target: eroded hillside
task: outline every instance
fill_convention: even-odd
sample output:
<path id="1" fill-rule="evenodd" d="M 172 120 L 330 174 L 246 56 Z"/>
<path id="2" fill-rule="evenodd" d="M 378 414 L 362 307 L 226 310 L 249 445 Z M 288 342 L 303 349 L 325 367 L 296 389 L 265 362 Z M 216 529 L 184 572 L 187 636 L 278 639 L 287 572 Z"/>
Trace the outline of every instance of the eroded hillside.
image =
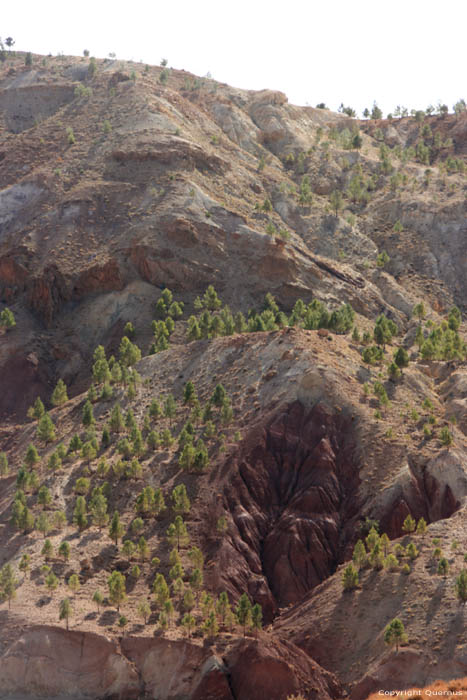
<path id="1" fill-rule="evenodd" d="M 466 469 L 465 271 L 466 267 L 465 156 L 466 115 L 361 122 L 324 110 L 291 106 L 280 92 L 246 92 L 180 71 L 117 62 L 72 58 L 35 58 L 30 69 L 19 54 L 0 65 L 0 109 L 3 113 L 0 154 L 0 301 L 12 311 L 17 325 L 0 333 L 1 564 L 11 564 L 12 585 L 4 575 L 0 659 L 3 698 L 21 692 L 33 697 L 141 697 L 246 700 L 287 697 L 359 699 L 380 688 L 406 687 L 466 676 L 462 612 L 453 584 L 464 568 Z M 360 539 L 365 542 L 356 585 L 343 593 L 342 579 Z M 398 652 L 384 641 L 385 626 L 400 617 L 407 633 Z M 126 597 L 113 592 L 108 577 L 123 580 Z M 257 606 L 242 616 L 241 601 Z"/>

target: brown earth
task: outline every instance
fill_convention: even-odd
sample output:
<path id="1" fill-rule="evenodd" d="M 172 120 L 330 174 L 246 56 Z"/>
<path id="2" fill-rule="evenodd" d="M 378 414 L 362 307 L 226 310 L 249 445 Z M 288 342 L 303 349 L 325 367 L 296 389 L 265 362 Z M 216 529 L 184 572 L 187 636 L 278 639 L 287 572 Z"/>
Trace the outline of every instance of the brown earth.
<path id="1" fill-rule="evenodd" d="M 174 69 L 162 85 L 159 68 L 99 61 L 96 77 L 89 79 L 86 58 L 46 58 L 43 68 L 26 69 L 21 54 L 0 65 L 0 302 L 13 310 L 18 326 L 0 336 L 0 449 L 7 453 L 11 474 L 0 478 L 0 560 L 17 566 L 24 552 L 31 556 L 30 574 L 20 573 L 16 600 L 1 605 L 0 696 L 143 698 L 214 700 L 282 700 L 299 692 L 307 699 L 364 699 L 369 693 L 463 677 L 467 674 L 462 609 L 456 599 L 453 582 L 465 565 L 466 432 L 466 361 L 422 362 L 414 344 L 413 305 L 422 299 L 427 307 L 426 334 L 454 302 L 466 311 L 465 176 L 447 172 L 446 158 L 465 158 L 466 115 L 426 118 L 434 134 L 453 139 L 427 165 L 410 158 L 404 165 L 393 151 L 391 158 L 406 185 L 394 185 L 379 165 L 380 129 L 387 145 L 404 147 L 416 144 L 420 125 L 411 119 L 359 123 L 329 111 L 291 106 L 281 92 L 239 90 Z M 68 457 L 55 473 L 46 466 L 51 453 L 77 433 L 86 439 L 81 417 L 94 349 L 99 343 L 116 356 L 126 321 L 132 321 L 144 357 L 136 366 L 141 378 L 134 400 L 117 384 L 112 398 L 93 404 L 98 439 L 115 403 L 133 411 L 140 428 L 152 399 L 173 392 L 178 404 L 175 419 L 159 418 L 155 428 L 179 434 L 190 413 L 182 400 L 185 382 L 193 381 L 203 406 L 220 381 L 231 398 L 234 416 L 228 426 L 215 417 L 216 435 L 206 439 L 211 465 L 202 475 L 180 469 L 178 446 L 143 452 L 139 479 L 98 472 L 100 458 L 116 464 L 118 436 L 88 465 L 81 456 Z M 205 553 L 204 586 L 214 596 L 225 590 L 234 608 L 242 592 L 262 606 L 264 627 L 257 639 L 237 626 L 213 639 L 203 634 L 201 602 L 194 607 L 197 629 L 189 640 L 179 624 L 184 611 L 178 598 L 168 630 L 161 630 L 151 592 L 155 574 L 148 561 L 127 560 L 104 531 L 91 524 L 81 533 L 72 522 L 77 478 L 86 475 L 94 487 L 109 481 L 109 513 L 119 510 L 127 538 L 134 540 L 135 497 L 145 485 L 162 488 L 168 508 L 160 517 L 145 517 L 143 534 L 166 579 L 171 567 L 166 531 L 174 516 L 169 495 L 176 484 L 186 483 L 192 507 L 186 518 L 191 541 Z M 372 330 L 375 317 L 383 311 L 397 323 L 401 333 L 385 350 L 385 365 L 401 343 L 408 348 L 412 361 L 398 382 L 387 381 L 385 368 L 362 363 L 361 344 L 343 335 L 289 328 L 186 343 L 186 320 L 209 283 L 234 312 L 260 306 L 267 291 L 288 314 L 298 299 L 318 298 L 332 310 L 345 301 L 353 306 L 359 331 Z M 48 534 L 55 551 L 49 564 L 60 581 L 52 594 L 44 587 L 42 536 L 36 531 L 20 533 L 9 524 L 17 474 L 30 441 L 37 444 L 41 460 L 35 471 L 53 495 L 48 511 L 62 509 L 67 515 L 66 527 Z M 362 569 L 357 591 L 342 594 L 341 576 L 367 518 L 376 518 L 394 545 L 412 540 L 401 529 L 407 514 L 428 521 L 428 533 L 414 537 L 420 555 L 394 572 Z M 166 351 L 148 356 L 155 302 L 166 285 L 185 306 Z M 58 430 L 53 444 L 41 444 L 25 411 L 39 394 L 49 408 L 50 394 L 59 376 L 68 383 L 70 400 L 49 412 Z M 123 634 L 113 605 L 96 610 L 91 598 L 96 588 L 107 592 L 107 577 L 115 568 L 126 574 L 128 599 L 121 608 L 129 622 Z M 397 653 L 384 647 L 383 629 L 396 615 L 403 620 L 409 640 Z M 71 593 L 65 584 L 72 572 L 79 575 L 81 588 L 73 597 L 69 632 L 58 621 L 58 602 Z M 375 178 L 367 205 L 345 194 L 359 164 L 364 178 Z M 342 134 L 356 124 L 364 134 L 360 153 L 342 147 Z M 451 568 L 446 578 L 438 575 L 432 539 L 437 538 Z M 385 407 L 364 387 L 383 381 L 391 402 Z M 329 194 L 338 187 L 346 196 L 338 216 L 330 210 Z M 72 545 L 70 562 L 62 562 L 56 550 L 64 538 Z M 147 625 L 138 619 L 137 606 L 144 599 L 152 603 Z M 312 203 L 298 199 L 303 175 L 309 177 Z M 38 517 L 37 488 L 26 493 L 28 507 Z M 439 431 L 449 425 L 455 444 L 443 447 Z M 181 553 L 186 586 L 192 567 L 185 546 Z M 383 270 L 376 265 L 376 255 L 384 248 L 391 258 Z M 265 232 L 272 225 L 289 233 L 285 238 Z M 226 518 L 226 533 L 216 530 L 220 516 Z M 136 580 L 130 570 L 136 562 L 142 571 Z M 422 431 L 428 424 L 434 428 L 431 440 Z M 197 422 L 194 433 L 201 438 L 204 428 Z"/>

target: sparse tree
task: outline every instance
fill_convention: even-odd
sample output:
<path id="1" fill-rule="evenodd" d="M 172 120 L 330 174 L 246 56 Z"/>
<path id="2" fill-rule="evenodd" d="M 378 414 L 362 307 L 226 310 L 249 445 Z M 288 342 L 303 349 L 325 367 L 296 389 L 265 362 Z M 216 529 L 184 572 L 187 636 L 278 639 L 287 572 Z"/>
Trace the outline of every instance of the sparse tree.
<path id="1" fill-rule="evenodd" d="M 424 518 L 422 518 L 424 517 L 420 518 L 417 524 L 416 533 L 418 535 L 424 535 L 427 529 L 427 524 Z"/>
<path id="2" fill-rule="evenodd" d="M 116 606 L 118 613 L 120 610 L 120 606 L 126 599 L 126 582 L 125 577 L 120 571 L 113 571 L 108 579 L 109 597 L 109 601 L 111 604 Z"/>
<path id="3" fill-rule="evenodd" d="M 51 402 L 53 406 L 60 406 L 68 401 L 67 389 L 66 385 L 62 379 L 60 378 L 52 394 L 51 398 Z"/>
<path id="4" fill-rule="evenodd" d="M 416 522 L 413 517 L 409 514 L 405 519 L 402 526 L 402 530 L 407 534 L 413 533 L 415 530 L 416 526 Z"/>
<path id="5" fill-rule="evenodd" d="M 66 563 L 68 561 L 70 557 L 71 549 L 70 545 L 68 541 L 64 540 L 60 545 L 58 549 L 58 553 L 63 559 Z"/>
<path id="6" fill-rule="evenodd" d="M 394 618 L 386 627 L 384 631 L 384 642 L 389 646 L 396 646 L 396 653 L 398 652 L 399 646 L 407 641 L 407 636 L 405 632 L 404 626 L 399 618 Z"/>
<path id="7" fill-rule="evenodd" d="M 359 581 L 358 572 L 351 563 L 345 569 L 342 575 L 342 583 L 344 591 L 349 591 L 353 590 L 358 587 Z"/>
<path id="8" fill-rule="evenodd" d="M 73 613 L 72 607 L 69 599 L 67 597 L 61 601 L 59 611 L 59 620 L 66 620 L 66 629 L 69 630 L 69 619 Z"/>
<path id="9" fill-rule="evenodd" d="M 104 601 L 104 597 L 102 593 L 98 590 L 96 590 L 93 595 L 92 599 L 96 604 L 98 613 L 100 613 L 100 607 L 103 603 Z"/>
<path id="10" fill-rule="evenodd" d="M 0 569 L 0 599 L 8 601 L 8 607 L 10 610 L 11 604 L 11 600 L 16 597 L 16 586 L 19 584 L 13 568 L 11 564 L 7 563 Z"/>
<path id="11" fill-rule="evenodd" d="M 352 557 L 353 561 L 359 570 L 363 568 L 367 561 L 367 555 L 365 547 L 362 540 L 360 538 L 356 544 L 354 548 Z"/>
<path id="12" fill-rule="evenodd" d="M 172 504 L 173 510 L 176 515 L 182 515 L 187 514 L 190 510 L 190 501 L 188 497 L 186 487 L 184 483 L 182 483 L 173 488 L 171 496 L 172 500 Z"/>
<path id="13" fill-rule="evenodd" d="M 8 460 L 7 456 L 5 452 L 1 452 L 0 455 L 0 476 L 7 476 L 9 472 Z"/>
<path id="14" fill-rule="evenodd" d="M 136 549 L 135 545 L 132 541 L 127 539 L 123 542 L 122 547 L 122 552 L 125 557 L 130 561 L 132 556 L 133 556 Z"/>
<path id="15" fill-rule="evenodd" d="M 37 498 L 38 503 L 45 508 L 51 503 L 52 499 L 51 493 L 48 488 L 43 484 L 39 489 L 38 493 Z"/>
<path id="16" fill-rule="evenodd" d="M 141 619 L 143 619 L 145 625 L 146 625 L 151 613 L 151 609 L 149 603 L 146 601 L 141 601 L 138 605 L 137 611 L 138 615 Z"/>
<path id="17" fill-rule="evenodd" d="M 181 625 L 186 631 L 188 638 L 190 638 L 192 632 L 196 626 L 196 621 L 194 616 L 190 612 L 186 612 L 181 621 Z"/>
<path id="18" fill-rule="evenodd" d="M 252 621 L 252 608 L 251 603 L 246 593 L 243 593 L 238 602 L 236 610 L 236 614 L 238 622 L 243 628 L 244 637 L 246 634 L 246 629 L 251 627 Z"/>
<path id="19" fill-rule="evenodd" d="M 257 602 L 252 608 L 251 614 L 252 622 L 252 626 L 255 632 L 255 636 L 257 637 L 258 633 L 262 628 L 262 608 Z"/>
<path id="20" fill-rule="evenodd" d="M 55 427 L 48 413 L 44 413 L 44 415 L 39 419 L 36 433 L 38 438 L 46 444 L 55 440 Z"/>
<path id="21" fill-rule="evenodd" d="M 458 600 L 465 606 L 467 599 L 467 570 L 463 569 L 460 573 L 455 582 L 455 589 Z"/>
<path id="22" fill-rule="evenodd" d="M 43 546 L 41 550 L 41 555 L 44 556 L 45 561 L 47 561 L 52 557 L 53 551 L 53 547 L 51 541 L 48 539 L 46 539 Z"/>
<path id="23" fill-rule="evenodd" d="M 109 531 L 109 535 L 111 539 L 115 542 L 115 545 L 118 545 L 118 541 L 122 536 L 125 530 L 124 526 L 120 521 L 120 519 L 118 511 L 115 511 L 110 525 Z"/>
<path id="24" fill-rule="evenodd" d="M 69 577 L 68 582 L 68 586 L 74 595 L 76 595 L 76 594 L 80 588 L 80 583 L 79 578 L 77 574 L 73 574 Z"/>
<path id="25" fill-rule="evenodd" d="M 35 527 L 45 538 L 52 528 L 49 518 L 46 512 L 42 511 L 36 519 L 35 523 Z"/>
<path id="26" fill-rule="evenodd" d="M 85 403 L 83 408 L 82 417 L 82 422 L 85 427 L 89 427 L 94 424 L 95 420 L 94 418 L 92 404 L 89 398 Z"/>
<path id="27" fill-rule="evenodd" d="M 337 218 L 342 207 L 343 202 L 342 193 L 338 190 L 334 190 L 330 195 L 329 199 L 331 207 L 334 212 L 336 218 Z"/>
<path id="28" fill-rule="evenodd" d="M 10 330 L 16 326 L 16 323 L 14 315 L 9 308 L 5 307 L 0 314 L 0 327 L 6 328 L 6 331 Z"/>
<path id="29" fill-rule="evenodd" d="M 88 522 L 87 515 L 87 508 L 85 498 L 82 496 L 78 496 L 76 500 L 75 508 L 73 514 L 73 521 L 77 526 L 80 531 L 84 530 L 87 526 Z"/>
<path id="30" fill-rule="evenodd" d="M 443 557 L 439 560 L 437 572 L 445 578 L 447 576 L 449 569 L 449 565 L 448 560 L 444 557 Z"/>

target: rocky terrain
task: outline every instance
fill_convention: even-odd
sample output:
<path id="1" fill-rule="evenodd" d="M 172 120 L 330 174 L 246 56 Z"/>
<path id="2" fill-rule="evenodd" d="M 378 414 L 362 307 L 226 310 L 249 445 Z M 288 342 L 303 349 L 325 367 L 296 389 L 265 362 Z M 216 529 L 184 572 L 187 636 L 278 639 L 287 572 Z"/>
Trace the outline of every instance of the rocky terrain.
<path id="1" fill-rule="evenodd" d="M 0 511 L 1 565 L 12 564 L 15 590 L 0 606 L 0 698 L 140 698 L 236 700 L 306 698 L 363 700 L 373 693 L 460 679 L 467 675 L 463 614 L 454 583 L 466 565 L 467 370 L 465 344 L 467 242 L 466 185 L 467 114 L 359 121 L 327 110 L 292 106 L 281 92 L 244 91 L 181 71 L 109 60 L 34 56 L 32 67 L 17 53 L 0 65 L 0 310 L 11 308 L 17 325 L 0 329 Z M 371 547 L 353 590 L 343 591 L 342 579 L 358 540 L 367 538 L 373 524 L 388 536 L 397 564 L 373 564 Z M 256 628 L 223 618 L 216 602 L 224 591 L 234 613 L 243 595 L 262 608 L 262 622 Z M 125 575 L 127 598 L 116 607 L 107 588 L 112 571 Z M 385 627 L 396 617 L 404 623 L 406 637 L 399 649 L 385 643 Z M 142 510 L 137 497 L 148 486 L 164 495 L 165 508 Z M 55 435 L 40 434 L 41 415 L 28 411 L 40 396 L 55 427 Z M 372 334 L 381 313 L 398 328 L 382 341 Z M 162 575 L 171 588 L 168 614 L 153 583 Z M 188 531 L 179 542 L 169 532 L 181 512 Z M 190 505 L 178 511 L 173 492 L 184 483 Z M 99 525 L 93 511 L 96 494 L 104 498 L 107 513 Z M 117 511 L 123 529 L 114 541 L 107 521 Z M 121 338 L 127 334 L 142 352 L 129 359 Z M 51 399 L 59 378 L 69 393 L 62 401 Z M 75 510 L 82 497 L 88 520 L 80 526 Z M 59 622 L 60 604 L 68 597 L 73 611 Z M 407 360 L 389 369 L 398 348 L 407 350 Z M 96 346 L 101 346 L 107 370 L 96 370 Z M 407 516 L 429 527 L 408 532 Z M 186 607 L 182 592 L 196 593 L 192 607 Z M 118 406 L 126 423 L 112 429 Z M 57 551 L 64 541 L 71 547 L 68 558 Z M 171 298 L 163 310 L 159 301 L 170 288 Z M 38 461 L 30 460 L 29 445 L 37 446 Z M 103 593 L 102 603 L 92 602 L 96 589 Z M 197 567 L 192 548 L 204 553 Z M 198 401 L 185 393 L 192 382 Z M 135 551 L 124 550 L 123 541 L 133 541 Z M 193 630 L 182 621 L 192 613 Z M 135 549 L 143 537 L 147 551 Z"/>

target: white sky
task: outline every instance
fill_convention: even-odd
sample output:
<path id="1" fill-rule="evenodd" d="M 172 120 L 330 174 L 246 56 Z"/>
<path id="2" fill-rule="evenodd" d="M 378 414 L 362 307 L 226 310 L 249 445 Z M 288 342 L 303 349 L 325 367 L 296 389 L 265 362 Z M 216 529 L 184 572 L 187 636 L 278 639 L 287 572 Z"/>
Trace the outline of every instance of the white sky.
<path id="1" fill-rule="evenodd" d="M 173 68 L 183 68 L 201 76 L 210 71 L 214 79 L 247 89 L 281 89 L 293 104 L 313 104 L 323 101 L 334 110 L 342 102 L 360 112 L 376 100 L 386 114 L 399 104 L 412 108 L 423 108 L 440 100 L 450 107 L 461 97 L 467 98 L 467 87 L 465 83 L 467 1 L 463 0 L 385 0 L 327 0 L 317 1 L 211 0 L 125 0 L 78 0 L 74 2 L 67 0 L 2 0 L 0 37 L 12 36 L 16 41 L 15 49 L 55 55 L 59 53 L 81 55 L 86 47 L 95 57 L 104 57 L 114 51 L 119 59 L 131 59 L 157 65 L 164 56 Z"/>

